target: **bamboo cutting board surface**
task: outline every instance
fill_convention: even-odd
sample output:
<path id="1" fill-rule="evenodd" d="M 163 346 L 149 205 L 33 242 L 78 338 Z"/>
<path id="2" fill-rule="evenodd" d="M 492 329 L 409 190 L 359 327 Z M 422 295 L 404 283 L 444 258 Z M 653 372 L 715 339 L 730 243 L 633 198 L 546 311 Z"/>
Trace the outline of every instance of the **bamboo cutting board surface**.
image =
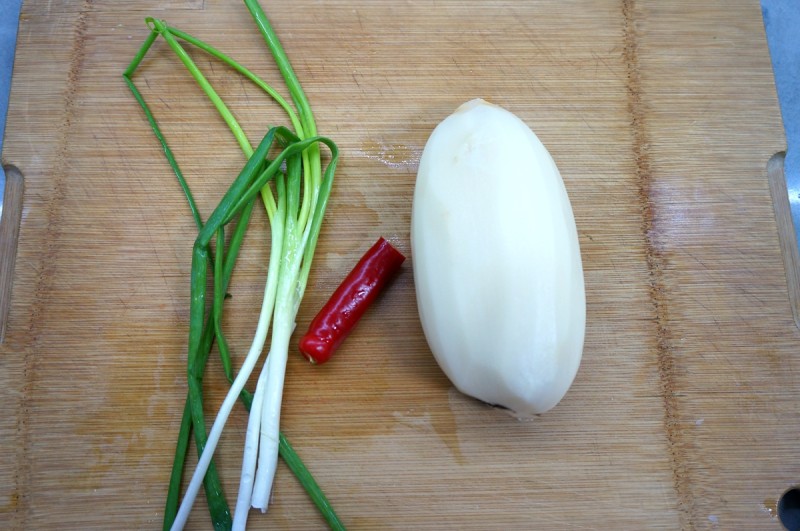
<path id="1" fill-rule="evenodd" d="M 784 490 L 800 480 L 800 333 L 793 323 L 765 164 L 784 142 L 759 9 L 756 2 L 592 0 L 516 2 L 426 1 L 390 2 L 272 0 L 263 2 L 316 112 L 320 132 L 335 139 L 343 154 L 298 327 L 300 331 L 365 249 L 383 234 L 410 257 L 403 270 L 330 364 L 316 368 L 290 355 L 281 426 L 351 528 L 592 529 L 778 529 L 774 504 Z M 191 247 L 196 230 L 179 188 L 121 74 L 147 33 L 143 17 L 154 15 L 223 49 L 270 80 L 278 79 L 268 51 L 240 3 L 182 0 L 136 2 L 31 0 L 23 8 L 3 158 L 25 172 L 26 192 L 8 333 L 0 352 L 0 517 L 12 529 L 140 529 L 160 526 L 169 469 L 183 405 Z M 416 313 L 409 240 L 410 207 L 418 159 L 431 129 L 465 100 L 480 96 L 513 111 L 534 128 L 561 168 L 575 211 L 585 269 L 588 309 L 585 354 L 577 379 L 561 405 L 533 421 L 521 423 L 458 394 L 439 370 L 426 345 Z M 209 213 L 245 160 L 221 121 L 163 42 L 158 40 L 136 76 L 205 213 Z M 253 333 L 266 271 L 268 240 L 263 213 L 258 212 L 233 281 L 225 326 L 239 362 Z M 216 62 L 193 54 L 254 141 L 284 117 L 263 95 Z M 271 511 L 249 517 L 253 528 L 316 529 L 325 525 L 288 470 L 280 465 Z M 237 407 L 221 443 L 218 463 L 229 500 L 235 497 L 246 416 Z M 205 382 L 211 416 L 228 387 L 214 360 Z M 190 522 L 193 529 L 211 527 L 201 497 Z"/>

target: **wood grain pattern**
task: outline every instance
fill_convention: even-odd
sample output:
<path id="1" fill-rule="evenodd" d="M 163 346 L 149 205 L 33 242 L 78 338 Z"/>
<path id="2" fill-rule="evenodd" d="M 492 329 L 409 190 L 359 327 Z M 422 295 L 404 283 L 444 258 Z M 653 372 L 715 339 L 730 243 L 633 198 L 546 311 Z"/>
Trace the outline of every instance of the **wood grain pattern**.
<path id="1" fill-rule="evenodd" d="M 759 9 L 752 1 L 658 2 L 596 0 L 360 2 L 270 0 L 264 3 L 315 109 L 320 131 L 336 140 L 343 155 L 298 327 L 302 330 L 342 276 L 379 234 L 390 238 L 408 257 L 411 198 L 419 155 L 432 128 L 464 101 L 480 96 L 506 107 L 531 125 L 552 153 L 565 179 L 578 223 L 587 287 L 588 319 L 584 360 L 573 388 L 558 407 L 530 423 L 520 423 L 457 394 L 435 364 L 419 327 L 410 266 L 405 268 L 330 364 L 315 369 L 294 355 L 288 366 L 282 426 L 350 528 L 586 529 L 777 529 L 773 503 L 784 489 L 799 480 L 800 331 L 794 326 L 765 168 L 769 156 L 785 147 Z M 243 6 L 196 0 L 128 3 L 29 0 L 23 7 L 4 158 L 22 168 L 27 180 L 9 327 L 0 362 L 0 514 L 10 528 L 157 528 L 185 391 L 185 352 L 190 256 L 195 230 L 184 200 L 144 119 L 120 76 L 146 34 L 143 18 L 153 14 L 220 47 L 270 80 L 279 78 Z M 136 76 L 206 215 L 244 160 L 223 124 L 162 42 L 147 57 Z M 226 328 L 238 360 L 250 342 L 263 286 L 268 248 L 264 216 L 257 216 L 233 283 Z M 284 117 L 267 99 L 216 62 L 194 55 L 253 140 Z M 270 513 L 251 517 L 253 528 L 316 529 L 324 524 L 287 470 L 281 467 Z M 235 492 L 246 416 L 239 410 L 231 420 L 217 459 L 229 498 Z M 211 414 L 227 389 L 217 363 L 212 363 L 205 384 Z M 209 527 L 200 502 L 190 527 Z"/>

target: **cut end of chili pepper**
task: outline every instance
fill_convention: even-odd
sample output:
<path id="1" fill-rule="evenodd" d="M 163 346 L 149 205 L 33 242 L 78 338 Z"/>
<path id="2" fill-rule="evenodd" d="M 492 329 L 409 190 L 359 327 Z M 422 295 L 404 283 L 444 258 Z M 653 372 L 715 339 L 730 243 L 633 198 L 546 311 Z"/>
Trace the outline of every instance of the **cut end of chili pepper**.
<path id="1" fill-rule="evenodd" d="M 331 358 L 333 351 L 329 342 L 324 341 L 310 333 L 304 336 L 300 342 L 299 349 L 306 359 L 313 364 L 323 364 Z"/>

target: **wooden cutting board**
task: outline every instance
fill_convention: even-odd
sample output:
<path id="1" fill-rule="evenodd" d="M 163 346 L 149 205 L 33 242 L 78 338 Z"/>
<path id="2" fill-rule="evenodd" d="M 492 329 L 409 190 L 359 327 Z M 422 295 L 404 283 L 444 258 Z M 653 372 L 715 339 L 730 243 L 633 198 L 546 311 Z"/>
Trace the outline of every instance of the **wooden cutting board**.
<path id="1" fill-rule="evenodd" d="M 436 365 L 420 332 L 410 262 L 329 365 L 314 368 L 294 354 L 289 363 L 281 426 L 350 528 L 457 529 L 779 529 L 774 506 L 783 491 L 800 480 L 800 333 L 792 321 L 765 163 L 784 143 L 759 7 L 753 1 L 433 1 L 263 1 L 313 105 L 321 132 L 334 138 L 344 154 L 297 328 L 301 330 L 364 250 L 383 234 L 408 254 L 411 199 L 419 155 L 432 128 L 465 100 L 480 96 L 512 110 L 530 124 L 554 156 L 564 177 L 577 219 L 587 287 L 588 319 L 583 365 L 568 396 L 551 412 L 525 424 L 458 394 Z M 183 196 L 121 74 L 148 32 L 142 19 L 151 14 L 214 44 L 282 87 L 264 44 L 242 4 L 196 0 L 125 2 L 27 0 L 23 8 L 3 158 L 26 174 L 26 193 L 8 334 L 0 355 L 0 519 L 13 529 L 159 528 L 174 445 L 184 399 L 190 256 L 195 230 Z M 245 160 L 230 134 L 162 40 L 158 41 L 135 75 L 207 215 Z M 226 329 L 239 362 L 252 336 L 265 276 L 268 241 L 264 214 L 258 213 L 233 282 Z M 194 55 L 254 141 L 284 117 L 258 90 L 202 54 Z M 252 528 L 315 529 L 325 525 L 289 471 L 281 465 L 270 512 L 251 515 Z M 246 417 L 237 409 L 221 442 L 218 461 L 229 499 L 235 496 Z M 228 387 L 215 360 L 205 381 L 211 416 Z M 191 528 L 210 528 L 203 501 L 196 505 Z"/>

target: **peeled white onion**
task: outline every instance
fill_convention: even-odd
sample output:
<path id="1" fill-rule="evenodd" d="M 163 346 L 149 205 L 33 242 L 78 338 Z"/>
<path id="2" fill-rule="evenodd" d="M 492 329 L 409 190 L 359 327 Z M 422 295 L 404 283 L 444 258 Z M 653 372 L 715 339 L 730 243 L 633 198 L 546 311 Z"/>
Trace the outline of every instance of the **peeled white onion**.
<path id="1" fill-rule="evenodd" d="M 411 229 L 412 257 L 419 313 L 426 339 L 439 365 L 459 391 L 485 402 L 504 407 L 522 418 L 545 412 L 560 402 L 573 382 L 581 360 L 585 329 L 585 293 L 580 249 L 571 205 L 559 172 L 551 156 L 530 128 L 512 113 L 479 99 L 467 102 L 433 130 L 421 157 L 414 194 Z"/>

